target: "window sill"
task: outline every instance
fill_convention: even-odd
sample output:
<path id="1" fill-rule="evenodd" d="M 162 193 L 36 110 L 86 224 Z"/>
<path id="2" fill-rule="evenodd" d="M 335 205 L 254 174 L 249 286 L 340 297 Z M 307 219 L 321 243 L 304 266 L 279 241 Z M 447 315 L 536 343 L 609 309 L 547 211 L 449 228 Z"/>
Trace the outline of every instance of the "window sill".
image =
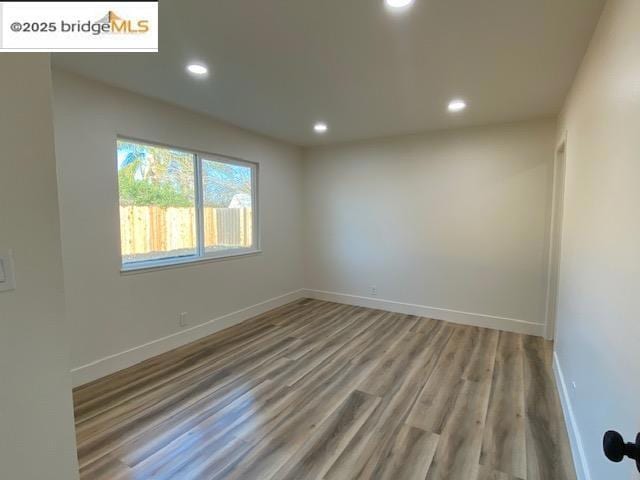
<path id="1" fill-rule="evenodd" d="M 262 254 L 262 250 L 258 249 L 252 249 L 250 250 L 236 251 L 235 253 L 229 252 L 224 254 L 199 257 L 195 257 L 179 259 L 171 259 L 155 261 L 140 262 L 139 264 L 122 266 L 120 272 L 122 276 L 140 274 L 164 270 L 186 267 L 206 263 L 225 261 Z"/>

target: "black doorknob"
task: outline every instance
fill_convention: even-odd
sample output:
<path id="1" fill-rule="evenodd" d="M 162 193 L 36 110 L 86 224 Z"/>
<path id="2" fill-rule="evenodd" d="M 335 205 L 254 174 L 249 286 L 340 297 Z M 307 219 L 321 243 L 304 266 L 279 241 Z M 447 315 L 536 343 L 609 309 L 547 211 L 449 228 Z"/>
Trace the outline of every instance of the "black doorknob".
<path id="1" fill-rule="evenodd" d="M 625 456 L 636 461 L 637 470 L 640 471 L 640 433 L 637 435 L 635 443 L 625 443 L 623 438 L 617 431 L 607 431 L 604 436 L 603 441 L 603 447 L 606 457 L 613 462 L 621 462 Z"/>

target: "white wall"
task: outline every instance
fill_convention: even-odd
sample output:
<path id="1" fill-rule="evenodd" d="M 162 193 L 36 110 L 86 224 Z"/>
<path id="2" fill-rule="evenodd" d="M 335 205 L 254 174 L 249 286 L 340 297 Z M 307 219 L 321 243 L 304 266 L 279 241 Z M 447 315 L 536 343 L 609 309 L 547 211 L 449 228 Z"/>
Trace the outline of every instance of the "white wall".
<path id="1" fill-rule="evenodd" d="M 609 0 L 564 110 L 559 126 L 559 137 L 567 133 L 566 182 L 562 252 L 561 257 L 556 356 L 567 387 L 575 380 L 577 389 L 568 388 L 564 406 L 571 406 L 574 422 L 571 426 L 576 454 L 579 450 L 576 440 L 581 440 L 586 465 L 592 479 L 634 479 L 639 477 L 632 462 L 612 464 L 602 455 L 602 434 L 609 429 L 619 430 L 630 442 L 640 430 L 640 139 L 640 3 L 636 0 Z"/>
<path id="2" fill-rule="evenodd" d="M 0 165 L 0 250 L 11 248 L 14 252 L 17 290 L 0 293 L 0 478 L 22 480 L 69 480 L 77 477 L 77 466 L 69 369 L 69 350 L 64 318 L 64 300 L 51 101 L 49 55 L 5 53 L 0 56 L 0 143 L 2 150 Z"/>
<path id="3" fill-rule="evenodd" d="M 77 370 L 74 376 L 75 383 L 84 382 L 220 328 L 244 317 L 236 316 L 177 337 L 82 368 L 85 365 L 179 332 L 178 312 L 188 312 L 189 325 L 197 325 L 241 309 L 302 289 L 301 204 L 302 168 L 299 149 L 222 124 L 198 114 L 62 72 L 54 72 L 54 107 L 59 175 L 61 216 L 67 307 L 71 325 L 72 364 Z M 121 276 L 117 179 L 115 156 L 117 134 L 214 153 L 224 154 L 260 163 L 259 194 L 263 254 L 136 275 Z"/>
<path id="4" fill-rule="evenodd" d="M 376 302 L 359 298 L 317 294 L 323 298 L 332 298 L 426 314 L 439 318 L 542 334 L 544 312 L 555 121 L 546 120 L 440 132 L 307 150 L 305 169 L 307 263 L 306 268 L 306 287 L 310 289 L 371 298 L 371 286 L 377 286 L 377 298 L 402 303 Z"/>

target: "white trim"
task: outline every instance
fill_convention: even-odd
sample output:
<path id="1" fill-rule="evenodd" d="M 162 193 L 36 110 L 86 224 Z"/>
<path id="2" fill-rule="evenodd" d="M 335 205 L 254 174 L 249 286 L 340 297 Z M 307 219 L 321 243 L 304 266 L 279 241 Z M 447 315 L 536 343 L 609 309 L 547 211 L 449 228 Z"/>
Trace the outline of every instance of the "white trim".
<path id="1" fill-rule="evenodd" d="M 561 151 L 566 148 L 568 134 L 568 130 L 564 130 L 559 140 L 556 145 L 556 152 Z"/>
<path id="2" fill-rule="evenodd" d="M 533 335 L 543 336 L 544 324 L 509 318 L 399 302 L 388 300 L 307 289 L 300 289 L 265 301 L 249 307 L 224 315 L 201 324 L 97 360 L 71 370 L 73 386 L 76 387 L 126 368 L 158 355 L 200 339 L 223 329 L 237 324 L 275 308 L 305 297 L 407 314 L 412 314 L 457 323 Z"/>
<path id="3" fill-rule="evenodd" d="M 549 239 L 547 249 L 548 256 L 547 269 L 547 279 L 545 301 L 545 328 L 544 335 L 547 340 L 553 340 L 555 336 L 556 324 L 558 288 L 559 284 L 561 253 L 562 231 L 562 221 L 564 205 L 564 194 L 566 178 L 566 169 L 567 133 L 565 130 L 555 152 L 553 166 L 553 186 L 551 202 L 551 212 L 549 228 Z M 558 161 L 562 157 L 562 165 Z M 560 224 L 556 225 L 559 219 Z M 562 172 L 558 171 L 562 167 Z"/>
<path id="4" fill-rule="evenodd" d="M 305 289 L 304 296 L 310 298 L 390 311 L 399 313 L 415 315 L 462 324 L 495 329 L 530 335 L 542 336 L 544 332 L 544 324 L 522 320 L 478 313 L 474 313 L 442 308 L 400 302 L 360 296 L 315 290 Z"/>
<path id="5" fill-rule="evenodd" d="M 76 387 L 126 368 L 158 355 L 200 339 L 221 330 L 237 324 L 275 308 L 300 299 L 304 297 L 302 289 L 282 295 L 219 317 L 198 325 L 152 341 L 142 345 L 102 358 L 90 363 L 71 370 L 73 386 Z"/>
<path id="6" fill-rule="evenodd" d="M 228 260 L 257 255 L 263 252 L 258 249 L 249 248 L 247 249 L 235 249 L 223 250 L 224 254 L 217 255 L 215 254 L 208 254 L 204 256 L 173 257 L 163 260 L 152 260 L 141 262 L 133 262 L 123 265 L 120 271 L 121 275 L 132 275 L 154 271 L 183 267 L 201 263 L 205 263 Z"/>
<path id="7" fill-rule="evenodd" d="M 566 426 L 569 436 L 572 454 L 578 480 L 591 480 L 590 472 L 579 429 L 575 418 L 563 372 L 556 352 L 554 350 L 553 357 L 553 370 L 557 388 L 559 395 L 564 416 Z"/>

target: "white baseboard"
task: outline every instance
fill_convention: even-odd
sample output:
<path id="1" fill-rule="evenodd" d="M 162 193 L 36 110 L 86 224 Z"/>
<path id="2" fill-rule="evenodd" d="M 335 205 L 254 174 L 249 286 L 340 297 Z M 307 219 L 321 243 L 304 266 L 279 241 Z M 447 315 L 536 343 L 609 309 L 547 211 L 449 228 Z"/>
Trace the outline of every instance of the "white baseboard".
<path id="1" fill-rule="evenodd" d="M 406 314 L 414 315 L 462 324 L 507 331 L 524 334 L 539 336 L 544 335 L 544 324 L 504 317 L 495 316 L 413 304 L 375 298 L 315 290 L 304 289 L 304 296 L 310 298 L 389 311 Z"/>
<path id="2" fill-rule="evenodd" d="M 304 298 L 304 290 L 297 290 L 265 301 L 243 309 L 224 315 L 201 324 L 152 341 L 142 345 L 102 358 L 90 363 L 71 370 L 73 386 L 76 387 L 121 370 L 168 351 L 195 341 L 263 313 L 299 299 Z"/>
<path id="3" fill-rule="evenodd" d="M 542 336 L 544 332 L 544 325 L 526 321 L 508 318 L 405 303 L 366 297 L 307 289 L 301 289 L 222 316 L 204 323 L 130 349 L 94 361 L 71 370 L 73 387 L 79 386 L 126 368 L 163 353 L 195 341 L 275 308 L 305 297 L 407 314 L 412 314 L 457 323 L 533 335 Z"/>
<path id="4" fill-rule="evenodd" d="M 553 359 L 553 368 L 557 389 L 558 390 L 571 446 L 572 454 L 578 480 L 591 480 L 591 476 L 580 433 L 573 411 L 567 387 L 561 366 L 559 360 L 554 350 Z"/>

